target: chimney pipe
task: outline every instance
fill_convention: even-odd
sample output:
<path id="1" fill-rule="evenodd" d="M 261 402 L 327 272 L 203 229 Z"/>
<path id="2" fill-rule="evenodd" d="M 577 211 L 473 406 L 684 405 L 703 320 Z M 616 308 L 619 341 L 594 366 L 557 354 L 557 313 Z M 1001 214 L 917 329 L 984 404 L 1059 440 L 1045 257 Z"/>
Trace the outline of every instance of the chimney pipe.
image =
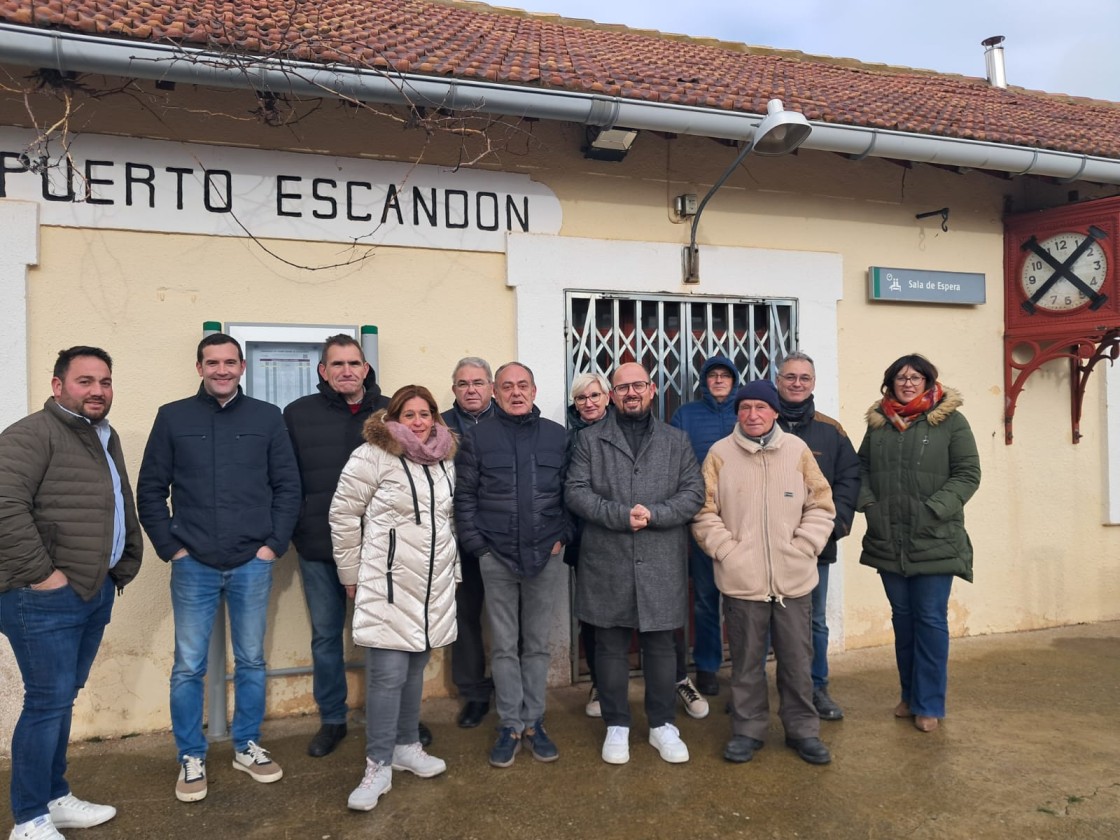
<path id="1" fill-rule="evenodd" d="M 981 42 L 985 48 L 985 56 L 987 79 L 991 86 L 1002 89 L 1007 89 L 1007 84 L 1004 57 L 1004 49 L 1002 44 L 1005 39 L 1002 35 L 987 38 Z"/>

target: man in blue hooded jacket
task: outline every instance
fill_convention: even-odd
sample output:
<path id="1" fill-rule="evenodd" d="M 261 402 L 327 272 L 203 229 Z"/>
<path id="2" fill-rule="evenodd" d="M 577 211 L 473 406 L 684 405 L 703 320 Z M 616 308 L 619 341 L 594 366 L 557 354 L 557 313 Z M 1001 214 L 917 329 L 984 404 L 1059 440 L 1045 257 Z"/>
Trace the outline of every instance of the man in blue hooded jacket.
<path id="1" fill-rule="evenodd" d="M 695 636 L 693 654 L 696 671 L 695 690 L 687 677 L 685 641 L 678 636 L 677 691 L 690 715 L 700 719 L 708 714 L 708 704 L 695 691 L 711 696 L 719 695 L 719 685 L 716 673 L 722 664 L 723 650 L 720 616 L 720 595 L 714 579 L 712 560 L 690 539 L 689 573 L 692 580 Z M 699 379 L 699 399 L 681 406 L 673 415 L 670 425 L 683 430 L 689 436 L 698 462 L 702 463 L 712 445 L 732 432 L 737 422 L 737 416 L 731 396 L 739 385 L 739 375 L 730 359 L 720 354 L 707 359 L 702 366 Z"/>

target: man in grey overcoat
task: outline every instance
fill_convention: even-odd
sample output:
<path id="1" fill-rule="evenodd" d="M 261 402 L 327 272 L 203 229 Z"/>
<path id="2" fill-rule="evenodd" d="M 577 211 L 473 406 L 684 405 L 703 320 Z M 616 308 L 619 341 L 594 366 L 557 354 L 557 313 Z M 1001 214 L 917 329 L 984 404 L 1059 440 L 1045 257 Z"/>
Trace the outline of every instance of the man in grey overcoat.
<path id="1" fill-rule="evenodd" d="M 686 621 L 688 524 L 704 503 L 704 483 L 688 435 L 656 419 L 650 409 L 657 390 L 646 370 L 634 362 L 619 366 L 612 378 L 612 399 L 617 410 L 578 434 L 566 480 L 565 499 L 570 512 L 584 520 L 576 603 L 577 618 L 596 627 L 596 656 L 602 715 L 608 731 L 601 752 L 605 762 L 619 765 L 629 761 L 629 649 L 633 631 L 638 631 L 646 687 L 645 708 L 650 729 L 649 742 L 668 763 L 687 762 L 689 753 L 675 726 L 675 653 L 672 632 Z"/>

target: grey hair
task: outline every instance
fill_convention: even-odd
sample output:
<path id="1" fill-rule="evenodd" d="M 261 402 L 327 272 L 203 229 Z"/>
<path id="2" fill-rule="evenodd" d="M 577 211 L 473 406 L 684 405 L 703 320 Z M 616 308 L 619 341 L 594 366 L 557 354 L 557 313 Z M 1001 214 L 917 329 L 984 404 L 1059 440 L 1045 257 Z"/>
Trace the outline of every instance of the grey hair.
<path id="1" fill-rule="evenodd" d="M 609 393 L 611 388 L 604 375 L 597 372 L 584 372 L 577 375 L 573 381 L 570 392 L 570 399 L 574 402 L 577 395 L 583 392 L 587 387 L 593 383 L 597 383 L 604 393 Z"/>
<path id="2" fill-rule="evenodd" d="M 515 360 L 505 363 L 498 368 L 495 375 L 496 380 L 505 370 L 513 366 L 517 366 L 523 368 L 528 373 L 531 384 L 535 387 L 535 377 L 531 368 L 530 368 L 525 364 Z"/>
<path id="3" fill-rule="evenodd" d="M 781 359 L 777 366 L 778 372 L 784 367 L 787 362 L 798 361 L 802 361 L 807 363 L 815 370 L 815 365 L 813 359 L 807 354 L 801 351 L 792 351 Z"/>
<path id="4" fill-rule="evenodd" d="M 453 370 L 451 380 L 454 385 L 460 369 L 467 366 L 482 368 L 485 372 L 488 381 L 493 382 L 494 377 L 490 365 L 486 360 L 479 357 L 469 356 L 460 359 Z"/>

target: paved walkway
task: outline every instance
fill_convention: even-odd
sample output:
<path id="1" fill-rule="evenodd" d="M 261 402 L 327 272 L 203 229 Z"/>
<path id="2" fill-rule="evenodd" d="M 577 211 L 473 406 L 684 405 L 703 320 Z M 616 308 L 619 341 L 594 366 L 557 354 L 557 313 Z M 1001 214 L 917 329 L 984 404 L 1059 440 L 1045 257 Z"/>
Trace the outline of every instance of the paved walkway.
<path id="1" fill-rule="evenodd" d="M 583 717 L 584 688 L 551 691 L 547 721 L 562 758 L 545 766 L 523 752 L 510 770 L 493 770 L 486 763 L 494 718 L 470 732 L 455 727 L 456 701 L 426 701 L 423 717 L 436 735 L 432 751 L 450 764 L 446 775 L 426 781 L 398 772 L 393 789 L 370 814 L 348 812 L 345 800 L 362 775 L 364 734 L 354 729 L 333 756 L 311 760 L 303 750 L 318 724 L 310 718 L 266 722 L 264 739 L 286 770 L 283 781 L 260 786 L 232 768 L 229 742 L 212 746 L 209 798 L 189 805 L 174 800 L 175 752 L 168 734 L 72 746 L 70 780 L 79 795 L 118 806 L 118 818 L 101 827 L 66 832 L 71 839 L 141 838 L 342 840 L 351 838 L 516 840 L 702 838 L 941 840 L 1117 840 L 1120 836 L 1120 622 L 952 641 L 948 717 L 937 734 L 923 734 L 890 714 L 898 694 L 891 649 L 881 648 L 833 656 L 833 695 L 848 712 L 843 722 L 821 724 L 835 761 L 828 767 L 810 767 L 784 746 L 779 725 L 772 728 L 766 747 L 747 765 L 730 765 L 719 757 L 730 728 L 723 710 L 727 685 L 706 720 L 677 719 L 693 759 L 686 765 L 667 765 L 646 743 L 638 680 L 631 691 L 636 715 L 629 765 L 609 766 L 599 760 L 603 724 Z M 11 820 L 6 797 L 0 808 L 0 832 L 7 831 Z M 0 764 L 0 789 L 7 790 L 11 770 Z"/>

